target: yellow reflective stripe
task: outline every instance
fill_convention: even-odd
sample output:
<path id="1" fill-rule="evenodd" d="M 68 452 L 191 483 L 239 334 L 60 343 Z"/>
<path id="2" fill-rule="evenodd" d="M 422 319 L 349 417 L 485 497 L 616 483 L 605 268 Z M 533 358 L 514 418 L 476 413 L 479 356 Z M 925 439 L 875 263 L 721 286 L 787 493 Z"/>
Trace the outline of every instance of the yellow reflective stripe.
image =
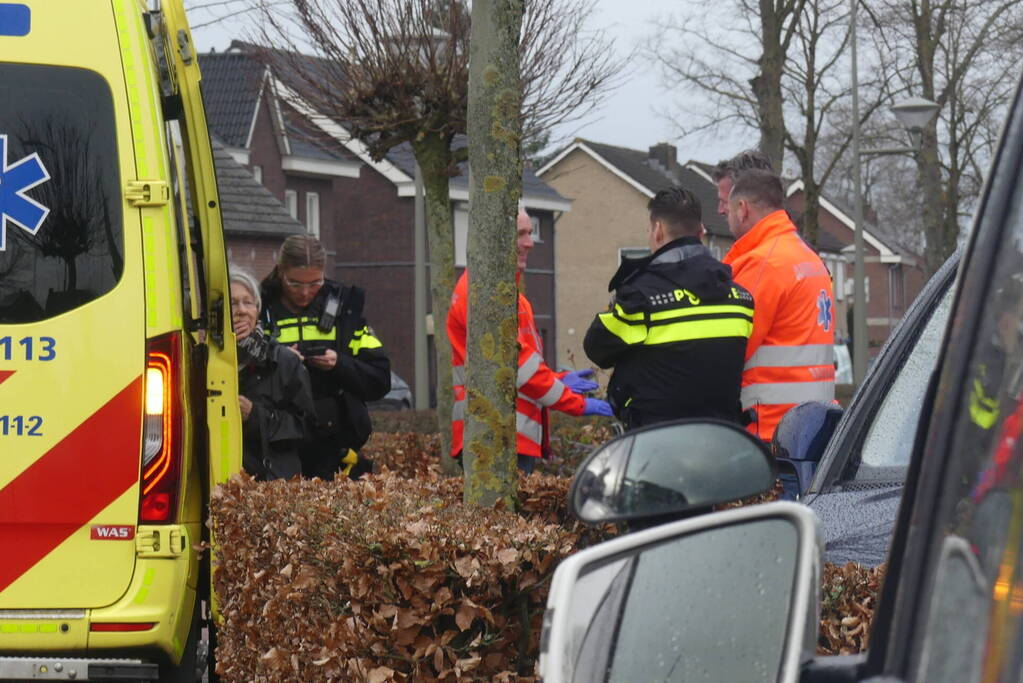
<path id="1" fill-rule="evenodd" d="M 970 413 L 972 421 L 980 427 L 984 429 L 990 429 L 997 421 L 1000 413 L 998 404 L 996 400 L 987 396 L 983 386 L 980 380 L 974 380 L 973 387 L 970 399 Z"/>
<path id="2" fill-rule="evenodd" d="M 336 339 L 336 331 L 332 329 L 331 331 L 326 333 L 322 332 L 316 327 L 297 327 L 283 328 L 279 330 L 279 334 L 276 340 L 278 343 L 287 344 L 303 341 L 330 341 Z"/>
<path id="3" fill-rule="evenodd" d="M 747 306 L 735 305 L 706 305 L 661 311 L 651 314 L 650 319 L 654 321 L 684 317 L 703 315 L 722 314 L 737 314 L 751 317 L 753 314 L 753 309 Z"/>
<path id="4" fill-rule="evenodd" d="M 620 339 L 626 344 L 631 345 L 642 343 L 646 339 L 647 333 L 646 326 L 641 324 L 638 325 L 630 324 L 621 320 L 613 313 L 608 312 L 599 314 L 598 318 L 609 332 Z"/>
<path id="5" fill-rule="evenodd" d="M 298 327 L 279 329 L 279 332 L 276 341 L 281 344 L 290 344 L 299 341 L 299 336 Z"/>
<path id="6" fill-rule="evenodd" d="M 655 326 L 650 328 L 643 343 L 647 345 L 654 345 L 693 340 L 734 337 L 748 338 L 752 332 L 753 325 L 750 320 L 741 318 L 721 318 L 719 319 L 689 320 L 663 325 Z"/>
<path id="7" fill-rule="evenodd" d="M 378 348 L 382 348 L 382 343 L 376 337 L 369 333 L 368 328 L 364 328 L 355 332 L 353 338 L 349 343 L 349 347 L 352 351 L 352 355 L 356 355 L 362 350 L 366 350 Z"/>
<path id="8" fill-rule="evenodd" d="M 644 314 L 642 311 L 637 313 L 630 314 L 626 313 L 622 307 L 618 304 L 615 304 L 615 308 L 614 312 L 619 318 L 630 321 L 644 321 Z"/>

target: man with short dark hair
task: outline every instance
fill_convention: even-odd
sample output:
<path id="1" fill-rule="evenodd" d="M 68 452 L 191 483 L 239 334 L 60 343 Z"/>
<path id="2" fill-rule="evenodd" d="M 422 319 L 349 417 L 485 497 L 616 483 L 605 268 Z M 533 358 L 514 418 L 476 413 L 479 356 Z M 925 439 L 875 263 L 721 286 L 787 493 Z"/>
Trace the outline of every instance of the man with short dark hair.
<path id="1" fill-rule="evenodd" d="M 799 236 L 783 205 L 784 193 L 780 179 L 772 171 L 754 168 L 738 172 L 734 177 L 727 208 L 728 228 L 737 239 L 723 260 L 732 267 L 735 280 L 752 292 L 757 303 L 752 334 L 747 347 L 741 394 L 743 408 L 751 420 L 750 431 L 765 441 L 770 440 L 780 419 L 793 405 L 808 401 L 831 401 L 834 397 L 834 367 L 833 363 L 834 315 L 831 277 L 820 258 Z"/>
<path id="2" fill-rule="evenodd" d="M 737 422 L 740 416 L 739 388 L 747 340 L 752 330 L 753 299 L 747 291 L 732 281 L 731 269 L 714 258 L 700 240 L 703 230 L 700 203 L 693 193 L 679 186 L 658 192 L 648 205 L 650 213 L 648 240 L 652 255 L 643 259 L 624 260 L 608 286 L 615 293 L 609 311 L 597 315 L 586 335 L 583 346 L 588 357 L 602 368 L 615 367 L 608 388 L 608 397 L 617 417 L 630 429 L 662 421 L 686 417 L 707 417 Z"/>

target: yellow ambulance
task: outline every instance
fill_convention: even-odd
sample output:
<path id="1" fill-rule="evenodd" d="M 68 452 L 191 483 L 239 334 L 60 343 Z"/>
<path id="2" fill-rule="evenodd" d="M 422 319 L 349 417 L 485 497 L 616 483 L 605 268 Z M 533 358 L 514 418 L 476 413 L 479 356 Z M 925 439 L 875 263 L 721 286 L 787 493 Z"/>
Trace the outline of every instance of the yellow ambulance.
<path id="1" fill-rule="evenodd" d="M 241 435 L 227 268 L 213 163 L 199 88 L 199 70 L 181 0 L 0 0 L 0 635 L 0 680 L 197 680 L 208 666 L 211 639 L 207 507 L 209 487 L 240 469 Z"/>

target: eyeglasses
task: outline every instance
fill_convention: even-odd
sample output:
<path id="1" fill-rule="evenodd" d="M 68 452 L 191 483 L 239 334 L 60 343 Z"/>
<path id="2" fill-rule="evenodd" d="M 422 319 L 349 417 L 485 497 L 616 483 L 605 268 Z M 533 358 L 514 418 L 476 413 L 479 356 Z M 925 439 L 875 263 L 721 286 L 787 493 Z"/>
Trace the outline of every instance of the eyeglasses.
<path id="1" fill-rule="evenodd" d="M 309 282 L 301 282 L 292 280 L 288 277 L 282 276 L 283 283 L 289 288 L 298 290 L 311 289 L 315 289 L 321 287 L 324 283 L 324 278 Z"/>
<path id="2" fill-rule="evenodd" d="M 249 298 L 243 299 L 237 299 L 231 298 L 231 304 L 232 308 L 238 308 L 236 309 L 245 308 L 254 309 L 258 308 L 257 302 L 253 299 Z"/>

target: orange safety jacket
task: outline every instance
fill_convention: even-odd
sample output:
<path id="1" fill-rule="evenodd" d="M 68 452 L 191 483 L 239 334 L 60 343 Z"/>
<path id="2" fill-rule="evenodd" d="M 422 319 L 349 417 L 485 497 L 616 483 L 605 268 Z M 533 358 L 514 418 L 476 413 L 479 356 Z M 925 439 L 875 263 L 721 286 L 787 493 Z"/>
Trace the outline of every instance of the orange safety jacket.
<path id="1" fill-rule="evenodd" d="M 798 235 L 795 227 L 784 210 L 778 210 L 763 218 L 733 244 L 722 262 L 732 266 L 734 280 L 752 293 L 755 301 L 753 332 L 748 341 L 740 398 L 744 410 L 753 409 L 757 418 L 747 429 L 763 440 L 770 440 L 781 417 L 794 405 L 808 401 L 833 401 L 835 370 L 833 362 L 835 317 L 831 277 L 820 258 Z"/>
<path id="2" fill-rule="evenodd" d="M 516 408 L 517 452 L 522 455 L 537 457 L 544 455 L 547 447 L 547 409 L 551 408 L 574 415 L 581 415 L 585 406 L 585 397 L 570 390 L 559 378 L 565 374 L 552 371 L 543 360 L 543 346 L 535 324 L 532 308 L 527 299 L 519 292 L 518 299 L 518 341 L 519 347 Z M 460 455 L 463 447 L 464 418 L 466 409 L 465 370 L 468 289 L 467 272 L 462 272 L 454 290 L 447 320 L 448 337 L 452 348 L 452 378 L 455 401 L 452 412 L 452 456 Z"/>

